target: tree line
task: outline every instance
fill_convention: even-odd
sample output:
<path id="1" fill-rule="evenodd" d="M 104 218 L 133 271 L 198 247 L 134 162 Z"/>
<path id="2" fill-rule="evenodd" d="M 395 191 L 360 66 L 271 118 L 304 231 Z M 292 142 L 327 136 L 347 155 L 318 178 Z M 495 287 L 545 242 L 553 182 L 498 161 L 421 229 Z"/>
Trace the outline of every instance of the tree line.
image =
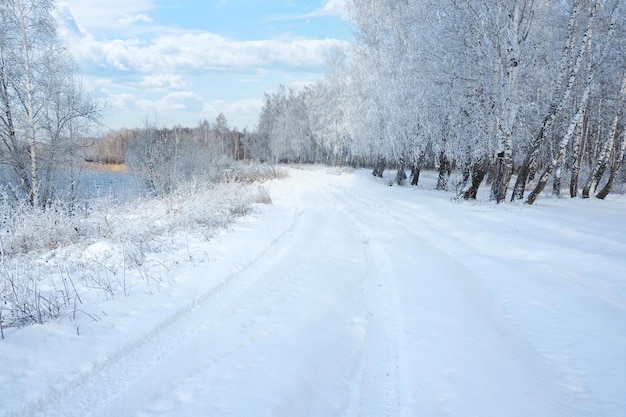
<path id="1" fill-rule="evenodd" d="M 145 176 L 153 192 L 169 192 L 177 181 L 209 171 L 220 159 L 361 165 L 373 167 L 373 174 L 380 176 L 389 167 L 397 169 L 397 183 L 405 183 L 407 170 L 411 171 L 411 184 L 417 184 L 423 167 L 439 170 L 438 189 L 455 188 L 461 198 L 472 199 L 482 184 L 489 184 L 491 199 L 500 202 L 506 199 L 533 201 L 550 183 L 556 195 L 568 188 L 570 197 L 606 197 L 616 184 L 624 183 L 626 72 L 626 2 L 618 0 L 481 0 L 470 2 L 455 0 L 355 0 L 349 5 L 356 38 L 350 46 L 337 50 L 322 81 L 297 90 L 283 86 L 265 95 L 257 127 L 251 132 L 230 129 L 223 114 L 212 123 L 203 120 L 195 128 L 161 128 L 152 123 L 138 129 L 123 129 L 85 143 L 89 124 L 98 120 L 99 108 L 84 92 L 77 77 L 77 69 L 55 31 L 52 0 L 0 1 L 0 174 L 10 186 L 1 191 L 41 208 L 75 184 L 79 159 L 123 163 Z"/>
<path id="2" fill-rule="evenodd" d="M 454 187 L 462 198 L 475 198 L 479 185 L 488 183 L 492 201 L 523 200 L 532 204 L 550 183 L 556 196 L 566 187 L 571 197 L 606 197 L 617 182 L 624 182 L 623 166 L 626 143 L 624 108 L 626 101 L 626 3 L 620 0 L 483 0 L 468 2 L 453 0 L 355 0 L 350 7 L 355 30 L 355 43 L 337 52 L 323 81 L 299 90 L 282 87 L 266 95 L 256 134 L 265 141 L 273 158 L 280 160 L 372 165 L 377 176 L 388 166 L 398 168 L 397 182 L 405 182 L 404 170 L 410 168 L 414 185 L 423 166 L 439 169 L 438 189 Z"/>
<path id="3" fill-rule="evenodd" d="M 223 175 L 233 161 L 256 159 L 263 153 L 257 150 L 253 135 L 235 128 L 230 128 L 224 114 L 220 113 L 213 124 L 203 118 L 195 128 L 181 126 L 167 127 L 160 127 L 156 122 L 146 121 L 142 128 L 112 130 L 101 137 L 91 139 L 90 143 L 83 153 L 86 161 L 103 164 L 122 164 L 141 177 L 146 186 L 146 191 L 154 195 L 170 194 L 181 184 L 199 178 L 214 178 Z"/>

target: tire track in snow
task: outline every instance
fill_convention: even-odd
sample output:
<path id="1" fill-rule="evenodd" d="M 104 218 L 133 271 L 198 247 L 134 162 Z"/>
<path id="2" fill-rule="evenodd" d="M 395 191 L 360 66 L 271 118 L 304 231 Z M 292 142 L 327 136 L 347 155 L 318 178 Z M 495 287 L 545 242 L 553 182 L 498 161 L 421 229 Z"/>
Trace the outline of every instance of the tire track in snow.
<path id="1" fill-rule="evenodd" d="M 368 244 L 365 250 L 369 273 L 369 292 L 366 303 L 370 306 L 369 340 L 364 353 L 364 367 L 361 377 L 362 383 L 358 408 L 358 416 L 399 416 L 400 406 L 404 388 L 401 384 L 399 349 L 400 325 L 397 316 L 399 310 L 395 282 L 396 277 L 389 274 L 391 270 L 386 251 L 374 241 Z"/>
<path id="2" fill-rule="evenodd" d="M 365 338 L 357 371 L 355 375 L 357 389 L 353 394 L 349 415 L 378 417 L 391 416 L 400 416 L 402 397 L 407 391 L 406 386 L 402 386 L 400 371 L 399 340 L 401 334 L 399 316 L 399 309 L 395 283 L 396 277 L 389 273 L 392 269 L 389 264 L 389 257 L 384 247 L 377 242 L 378 237 L 372 231 L 371 227 L 367 225 L 362 212 L 363 208 L 343 196 L 346 187 L 330 186 L 326 193 L 353 225 L 361 242 L 367 266 L 367 284 L 365 298 Z"/>
<path id="3" fill-rule="evenodd" d="M 574 415 L 576 407 L 589 410 L 592 414 L 599 411 L 588 396 L 573 392 L 563 385 L 563 376 L 538 352 L 531 346 L 527 337 L 503 309 L 501 300 L 496 299 L 487 285 L 465 258 L 457 259 L 454 255 L 464 245 L 472 246 L 467 236 L 457 236 L 454 223 L 444 217 L 432 207 L 416 205 L 407 208 L 402 200 L 389 199 L 384 201 L 382 195 L 367 195 L 367 191 L 344 186 L 341 197 L 346 201 L 352 201 L 352 208 L 369 216 L 370 224 L 385 224 L 377 230 L 402 231 L 403 242 L 437 270 L 421 272 L 438 277 L 421 278 L 424 291 L 416 286 L 415 301 L 425 300 L 424 313 L 428 316 L 434 312 L 437 318 L 449 314 L 445 306 L 450 305 L 450 312 L 464 311 L 463 322 L 450 323 L 450 327 L 464 325 L 443 339 L 437 329 L 429 329 L 428 322 L 422 323 L 424 331 L 433 332 L 431 336 L 412 337 L 412 345 L 424 345 L 424 355 L 432 355 L 436 363 L 446 356 L 450 363 L 441 362 L 441 370 L 445 375 L 435 377 L 433 384 L 416 378 L 420 370 L 413 371 L 413 383 L 403 382 L 404 386 L 413 388 L 411 396 L 405 396 L 401 408 L 407 405 L 414 409 L 411 415 L 418 411 L 431 415 L 445 415 L 451 412 L 447 409 L 467 400 L 468 393 L 450 392 L 451 397 L 434 398 L 452 387 L 447 387 L 453 379 L 467 378 L 465 367 L 476 367 L 470 362 L 482 359 L 484 355 L 492 355 L 491 362 L 483 365 L 495 375 L 503 375 L 503 370 L 493 371 L 495 364 L 511 371 L 521 392 L 507 392 L 506 386 L 501 386 L 494 380 L 481 382 L 492 387 L 493 395 L 502 390 L 502 397 L 508 396 L 508 403 L 490 404 L 486 397 L 478 397 L 472 406 L 486 411 L 501 407 L 506 410 L 516 404 L 518 411 L 525 409 L 534 413 L 545 411 L 533 408 L 538 404 L 557 411 L 562 415 Z M 409 364 L 403 363 L 400 378 L 404 380 L 409 377 Z M 519 368 L 518 362 L 527 364 L 527 368 Z M 433 219 L 439 219 L 440 223 L 430 224 Z M 433 351 L 434 346 L 441 348 L 441 352 Z M 434 385 L 440 385 L 439 390 L 433 390 Z M 388 201 L 395 203 L 392 210 Z"/>
<path id="4" fill-rule="evenodd" d="M 219 283 L 170 315 L 158 325 L 134 340 L 126 343 L 114 353 L 88 371 L 45 394 L 37 400 L 28 404 L 15 414 L 9 415 L 14 417 L 59 416 L 65 417 L 99 415 L 99 410 L 129 387 L 145 373 L 156 366 L 172 352 L 196 334 L 210 327 L 215 320 L 226 312 L 233 301 L 254 286 L 264 270 L 280 260 L 290 248 L 298 230 L 300 217 L 302 213 L 298 196 L 294 195 L 294 205 L 292 218 L 286 229 L 282 231 L 250 259 L 232 272 Z M 192 373 L 211 364 L 212 360 L 208 360 L 194 369 L 186 371 Z M 230 353 L 228 349 L 217 356 L 225 357 Z M 256 335 L 246 343 L 252 343 L 253 339 L 264 335 Z M 247 344 L 239 342 L 240 348 Z"/>

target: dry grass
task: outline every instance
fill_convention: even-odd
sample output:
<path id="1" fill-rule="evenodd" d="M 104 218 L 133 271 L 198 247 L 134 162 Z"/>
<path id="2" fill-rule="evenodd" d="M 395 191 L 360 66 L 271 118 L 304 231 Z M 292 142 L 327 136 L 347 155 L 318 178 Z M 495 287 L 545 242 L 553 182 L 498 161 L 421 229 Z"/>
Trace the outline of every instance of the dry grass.
<path id="1" fill-rule="evenodd" d="M 94 200 L 82 205 L 58 203 L 44 209 L 33 209 L 26 204 L 17 205 L 6 197 L 0 201 L 1 228 L 0 237 L 0 328 L 43 322 L 60 317 L 75 315 L 84 292 L 96 290 L 110 299 L 119 294 L 128 295 L 129 289 L 126 279 L 133 269 L 151 289 L 161 284 L 157 269 L 165 266 L 150 264 L 151 254 L 169 252 L 174 234 L 196 235 L 200 239 L 210 239 L 219 228 L 226 227 L 237 218 L 252 212 L 256 204 L 271 204 L 269 193 L 259 182 L 263 179 L 281 176 L 273 169 L 246 167 L 237 171 L 237 177 L 215 183 L 200 181 L 187 183 L 169 195 L 141 198 L 132 202 L 122 203 L 104 199 Z M 107 257 L 85 258 L 85 249 L 103 242 L 111 249 Z M 243 170 L 246 175 L 238 176 Z"/>

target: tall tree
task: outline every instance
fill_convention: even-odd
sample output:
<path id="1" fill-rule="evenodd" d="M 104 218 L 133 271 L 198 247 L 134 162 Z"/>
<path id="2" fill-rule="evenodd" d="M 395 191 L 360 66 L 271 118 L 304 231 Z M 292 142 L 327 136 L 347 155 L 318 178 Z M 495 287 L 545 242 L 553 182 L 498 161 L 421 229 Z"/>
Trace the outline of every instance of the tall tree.
<path id="1" fill-rule="evenodd" d="M 582 117 L 599 75 L 602 71 L 604 63 L 613 47 L 614 36 L 620 15 L 620 1 L 612 4 L 605 4 L 609 24 L 602 36 L 602 42 L 598 42 L 598 49 L 597 56 L 587 54 L 586 59 L 593 60 L 588 66 L 584 79 L 580 84 L 582 91 L 577 98 L 573 107 L 573 114 L 568 120 L 566 130 L 559 141 L 556 153 L 547 165 L 533 190 L 529 195 L 527 203 L 532 204 L 545 186 L 551 173 L 556 169 L 566 154 L 567 147 L 574 136 L 577 127 L 582 121 Z M 600 1 L 590 1 L 587 8 L 589 16 L 586 30 L 580 45 L 577 62 L 585 51 L 592 51 L 591 46 L 593 42 L 595 30 L 596 16 L 601 6 Z M 600 154 L 599 160 L 596 165 L 597 169 L 602 170 L 606 167 L 609 153 L 614 147 L 615 128 L 613 128 Z M 620 116 L 623 101 L 622 97 L 626 87 L 626 77 L 619 88 L 618 110 L 612 126 L 615 127 Z M 598 178 L 598 174 L 595 169 L 583 191 L 583 197 L 588 195 L 590 184 Z"/>
<path id="2" fill-rule="evenodd" d="M 602 178 L 602 173 L 606 170 L 607 166 L 611 165 L 610 176 L 608 181 L 597 196 L 602 199 L 609 193 L 623 163 L 624 145 L 626 138 L 623 138 L 624 133 L 623 120 L 624 107 L 626 107 L 626 70 L 625 68 L 620 89 L 617 98 L 617 109 L 607 136 L 602 146 L 600 154 L 590 175 L 583 189 L 583 198 L 588 198 L 593 186 L 594 191 Z M 622 121 L 622 131 L 620 134 L 619 125 Z M 613 155 L 613 160 L 611 163 L 611 155 Z"/>
<path id="3" fill-rule="evenodd" d="M 84 97 L 74 77 L 75 69 L 70 63 L 71 58 L 57 37 L 55 22 L 52 15 L 54 4 L 51 0 L 1 0 L 0 5 L 0 98 L 2 109 L 0 116 L 0 132 L 3 160 L 12 170 L 27 199 L 36 207 L 46 204 L 50 196 L 51 166 L 57 153 L 53 151 L 62 137 L 71 136 L 71 129 L 76 127 L 74 122 L 81 118 L 94 118 L 98 109 Z"/>
<path id="4" fill-rule="evenodd" d="M 597 184 L 609 163 L 614 171 L 619 141 L 612 126 L 621 127 L 621 115 L 610 121 L 620 106 L 614 92 L 621 90 L 615 77 L 623 67 L 624 0 L 566 0 L 558 2 L 547 0 L 480 0 L 469 2 L 457 0 L 353 0 L 349 6 L 356 29 L 355 43 L 333 62 L 330 74 L 323 83 L 308 90 L 304 108 L 289 99 L 286 89 L 266 97 L 266 105 L 259 126 L 268 126 L 275 155 L 303 139 L 293 119 L 310 128 L 311 143 L 331 155 L 346 155 L 374 167 L 373 175 L 381 175 L 385 167 L 398 166 L 398 181 L 402 183 L 405 164 L 412 168 L 415 180 L 423 163 L 440 170 L 439 188 L 454 186 L 463 198 L 475 198 L 483 180 L 491 181 L 491 200 L 504 202 L 515 169 L 519 167 L 512 200 L 523 199 L 525 189 L 538 171 L 543 173 L 535 185 L 530 203 L 542 191 L 551 175 L 555 175 L 554 188 L 560 192 L 562 172 L 571 169 L 571 186 L 575 191 L 582 161 L 592 166 L 599 155 L 601 163 L 594 178 Z M 597 139 L 609 136 L 614 138 L 606 142 Z M 449 177 L 460 182 L 448 184 Z"/>
<path id="5" fill-rule="evenodd" d="M 540 154 L 559 116 L 563 115 L 564 111 L 570 108 L 572 95 L 576 93 L 576 88 L 582 89 L 579 98 L 584 98 L 584 103 L 578 101 L 563 138 L 572 138 L 574 133 L 572 122 L 579 123 L 583 115 L 586 102 L 590 97 L 592 85 L 600 62 L 593 62 L 593 40 L 598 37 L 599 33 L 595 31 L 598 11 L 601 5 L 600 1 L 592 0 L 586 1 L 576 0 L 572 7 L 558 73 L 548 110 L 541 126 L 522 165 L 513 191 L 512 200 L 522 199 L 527 182 L 533 179 L 536 172 L 539 168 Z M 558 148 L 557 157 L 548 163 L 550 173 L 554 169 L 553 165 L 558 164 L 565 150 L 562 141 Z M 535 190 L 543 189 L 544 185 L 543 176 Z M 585 61 L 588 62 L 587 71 L 583 71 Z"/>

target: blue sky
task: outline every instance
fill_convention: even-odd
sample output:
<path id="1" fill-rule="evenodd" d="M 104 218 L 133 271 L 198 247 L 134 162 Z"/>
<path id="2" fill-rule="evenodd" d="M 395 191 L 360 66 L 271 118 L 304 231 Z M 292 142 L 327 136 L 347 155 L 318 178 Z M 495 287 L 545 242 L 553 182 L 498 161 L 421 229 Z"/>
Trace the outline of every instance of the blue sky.
<path id="1" fill-rule="evenodd" d="M 311 0 L 307 1 L 195 0 L 166 1 L 158 0 L 65 0 L 57 5 L 61 36 L 66 40 L 79 65 L 79 71 L 88 90 L 107 105 L 102 120 L 110 128 L 141 127 L 147 119 L 169 126 L 176 124 L 195 126 L 202 118 L 213 122 L 220 112 L 224 112 L 231 127 L 254 129 L 264 93 L 272 91 L 280 84 L 297 87 L 321 79 L 325 69 L 325 58 L 329 52 L 351 37 L 351 26 L 346 19 L 345 0 Z"/>

